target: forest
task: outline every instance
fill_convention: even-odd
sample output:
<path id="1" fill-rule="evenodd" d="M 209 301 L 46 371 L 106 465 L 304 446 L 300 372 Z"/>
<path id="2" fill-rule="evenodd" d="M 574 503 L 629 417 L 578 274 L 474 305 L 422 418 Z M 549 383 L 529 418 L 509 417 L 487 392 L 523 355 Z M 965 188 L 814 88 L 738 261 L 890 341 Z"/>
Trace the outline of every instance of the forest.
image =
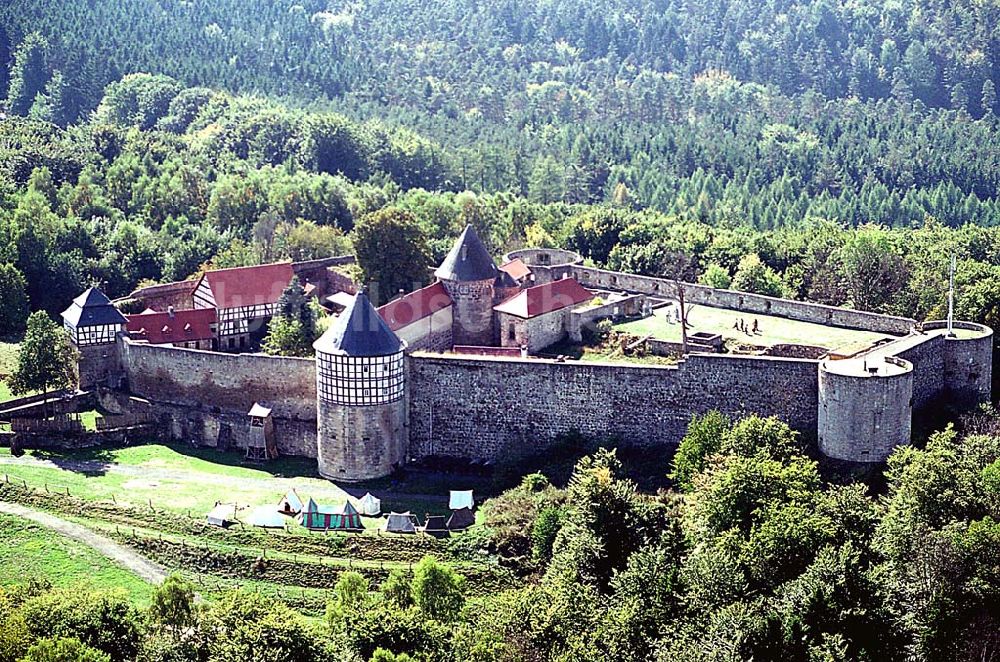
<path id="1" fill-rule="evenodd" d="M 599 447 L 579 460 L 566 481 L 554 484 L 541 473 L 525 475 L 520 484 L 483 504 L 483 524 L 451 541 L 454 552 L 493 558 L 522 577 L 522 586 L 484 596 L 467 596 L 465 577 L 431 556 L 376 583 L 345 568 L 331 590 L 324 618 L 306 619 L 277 600 L 247 588 L 208 603 L 194 603 L 195 587 L 179 577 L 168 578 L 143 609 L 116 591 L 54 589 L 40 580 L 0 589 L 0 659 L 35 662 L 216 661 L 334 662 L 493 661 L 550 660 L 584 662 L 776 660 L 793 661 L 984 660 L 1000 651 L 1000 435 L 1000 416 L 989 407 L 930 437 L 925 448 L 901 447 L 890 459 L 877 495 L 862 482 L 840 482 L 809 457 L 805 441 L 778 420 L 751 416 L 735 422 L 713 412 L 694 419 L 672 463 L 659 465 L 677 488 L 652 494 L 638 490 L 615 451 Z"/>
<path id="2" fill-rule="evenodd" d="M 930 320 L 946 315 L 950 258 L 956 257 L 955 316 L 1000 328 L 1000 4 L 976 0 L 725 0 L 496 0 L 330 2 L 326 0 L 8 0 L 0 11 L 0 337 L 18 341 L 33 310 L 56 317 L 84 288 L 98 283 L 110 297 L 124 297 L 141 284 L 194 278 L 206 269 L 354 253 L 376 300 L 425 284 L 466 223 L 474 224 L 495 255 L 520 246 L 560 246 L 579 251 L 591 265 Z M 1000 654 L 1000 416 L 988 407 L 960 416 L 944 411 L 935 428 L 863 480 L 818 464 L 811 442 L 772 419 L 695 418 L 674 459 L 655 460 L 662 490 L 639 489 L 609 440 L 587 440 L 570 474 L 531 473 L 483 506 L 483 524 L 452 542 L 458 552 L 493 560 L 518 576 L 520 588 L 467 599 L 460 574 L 433 559 L 378 586 L 344 572 L 323 619 L 305 619 L 278 601 L 240 592 L 211 605 L 195 605 L 191 586 L 170 579 L 146 610 L 117 595 L 75 592 L 34 581 L 0 590 L 0 661 L 427 661 L 987 660 Z"/>

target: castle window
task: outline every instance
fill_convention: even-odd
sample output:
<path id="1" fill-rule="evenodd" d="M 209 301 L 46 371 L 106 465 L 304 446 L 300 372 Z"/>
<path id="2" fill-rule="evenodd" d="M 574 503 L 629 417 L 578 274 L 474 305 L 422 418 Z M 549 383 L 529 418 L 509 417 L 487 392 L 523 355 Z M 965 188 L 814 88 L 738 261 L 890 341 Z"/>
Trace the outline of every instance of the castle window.
<path id="1" fill-rule="evenodd" d="M 512 341 L 515 340 L 516 335 L 515 331 L 516 331 L 514 323 L 509 326 L 508 339 Z"/>

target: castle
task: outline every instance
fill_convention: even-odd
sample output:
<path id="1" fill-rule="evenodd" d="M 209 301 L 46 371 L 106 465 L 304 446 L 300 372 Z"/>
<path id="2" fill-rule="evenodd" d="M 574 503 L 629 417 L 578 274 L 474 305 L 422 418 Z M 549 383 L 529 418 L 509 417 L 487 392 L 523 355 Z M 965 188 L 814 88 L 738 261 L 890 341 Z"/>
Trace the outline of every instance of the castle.
<path id="1" fill-rule="evenodd" d="M 912 414 L 942 400 L 966 406 L 991 397 L 992 330 L 970 322 L 928 322 L 707 287 L 587 267 L 575 252 L 553 249 L 525 249 L 508 254 L 498 267 L 470 225 L 435 272 L 436 282 L 376 309 L 363 291 L 358 292 L 326 262 L 270 265 L 208 272 L 196 283 L 159 285 L 137 296 L 150 310 L 127 317 L 96 288 L 78 297 L 64 314 L 64 324 L 79 352 L 81 389 L 110 389 L 149 413 L 163 432 L 176 439 L 223 448 L 248 448 L 248 455 L 264 460 L 276 453 L 315 457 L 321 475 L 341 482 L 379 478 L 416 459 L 446 456 L 489 462 L 504 453 L 543 449 L 555 436 L 573 430 L 662 453 L 680 440 L 692 415 L 715 409 L 732 416 L 754 413 L 778 416 L 816 442 L 823 454 L 855 462 L 879 462 L 897 446 L 910 443 Z M 673 365 L 618 361 L 587 361 L 543 354 L 555 342 L 578 343 L 599 320 L 645 320 L 657 329 L 677 320 L 678 293 L 699 312 L 682 344 L 649 336 L 641 340 L 650 352 L 678 355 Z M 315 344 L 315 358 L 289 358 L 250 353 L 289 282 L 298 280 L 305 292 L 342 311 Z M 790 328 L 816 342 L 782 342 L 748 352 L 725 351 L 724 328 L 734 318 L 743 344 L 759 342 L 747 327 Z"/>

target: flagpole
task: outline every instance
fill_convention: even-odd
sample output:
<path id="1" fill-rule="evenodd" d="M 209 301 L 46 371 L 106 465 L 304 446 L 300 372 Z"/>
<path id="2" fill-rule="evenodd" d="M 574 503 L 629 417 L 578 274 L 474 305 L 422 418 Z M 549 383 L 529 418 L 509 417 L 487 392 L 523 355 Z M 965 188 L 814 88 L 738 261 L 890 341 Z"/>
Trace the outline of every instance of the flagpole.
<path id="1" fill-rule="evenodd" d="M 956 265 L 956 259 L 954 254 L 952 254 L 950 263 L 949 280 L 948 307 L 947 330 L 947 334 L 950 338 L 954 336 L 953 327 L 954 289 L 954 280 Z"/>

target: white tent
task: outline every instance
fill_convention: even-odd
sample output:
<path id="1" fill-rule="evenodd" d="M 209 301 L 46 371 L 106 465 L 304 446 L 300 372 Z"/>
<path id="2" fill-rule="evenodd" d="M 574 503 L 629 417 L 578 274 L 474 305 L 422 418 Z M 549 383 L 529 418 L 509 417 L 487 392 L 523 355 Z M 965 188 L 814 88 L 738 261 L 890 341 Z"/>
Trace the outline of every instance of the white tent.
<path id="1" fill-rule="evenodd" d="M 300 497 L 298 496 L 296 491 L 292 489 L 282 498 L 278 505 L 277 511 L 289 515 L 296 515 L 304 509 L 304 505 Z"/>
<path id="2" fill-rule="evenodd" d="M 454 510 L 458 510 L 464 508 L 474 509 L 473 490 L 463 491 L 450 491 L 449 505 L 449 509 Z"/>
<path id="3" fill-rule="evenodd" d="M 258 527 L 267 528 L 284 528 L 285 524 L 285 518 L 272 506 L 258 506 L 243 520 L 248 524 Z"/>
<path id="4" fill-rule="evenodd" d="M 206 516 L 208 524 L 216 526 L 223 527 L 229 522 L 235 520 L 235 513 L 236 507 L 232 504 L 219 504 Z"/>
<path id="5" fill-rule="evenodd" d="M 361 514 L 365 516 L 379 516 L 381 513 L 381 504 L 380 500 L 369 493 L 367 493 L 361 498 L 359 510 Z"/>

